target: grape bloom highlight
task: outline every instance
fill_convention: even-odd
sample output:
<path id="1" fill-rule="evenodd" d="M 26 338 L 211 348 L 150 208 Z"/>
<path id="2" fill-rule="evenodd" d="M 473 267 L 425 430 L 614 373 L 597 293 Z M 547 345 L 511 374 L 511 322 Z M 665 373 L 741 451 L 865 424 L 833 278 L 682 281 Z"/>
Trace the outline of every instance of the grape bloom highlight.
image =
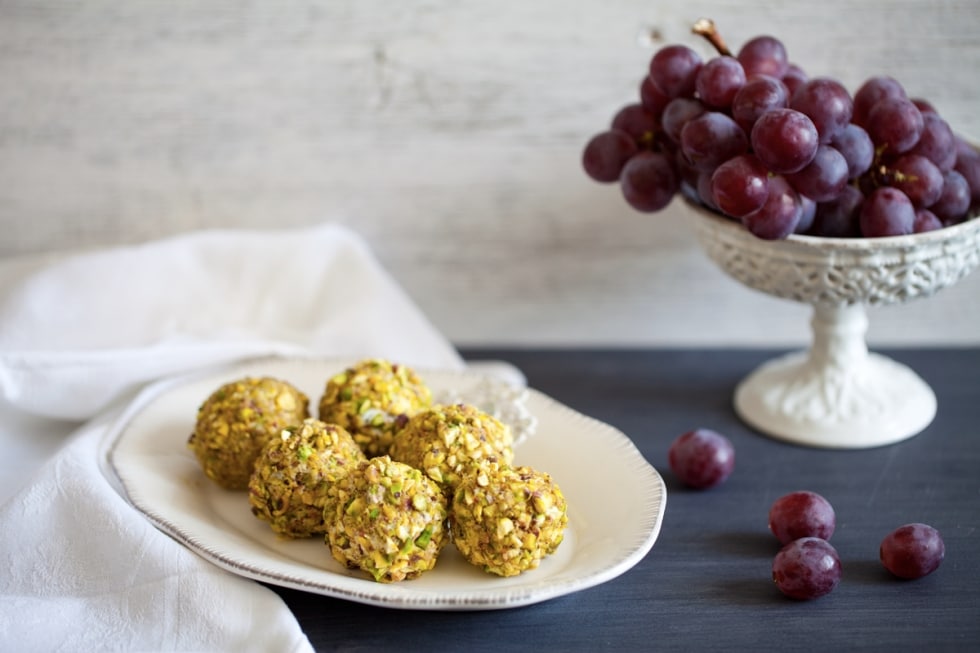
<path id="1" fill-rule="evenodd" d="M 956 133 L 927 100 L 910 97 L 899 81 L 887 76 L 870 77 L 852 96 L 840 82 L 826 77 L 810 77 L 789 59 L 783 42 L 766 34 L 748 40 L 736 54 L 729 50 L 710 20 L 700 19 L 691 31 L 707 39 L 720 55 L 705 61 L 695 50 L 683 44 L 667 45 L 654 54 L 639 87 L 639 101 L 624 107 L 604 130 L 589 140 L 582 155 L 583 169 L 594 181 L 618 184 L 627 203 L 638 212 L 662 211 L 678 192 L 693 201 L 743 224 L 754 236 L 772 240 L 799 234 L 833 238 L 878 237 L 914 234 L 956 225 L 980 210 L 980 152 Z"/>

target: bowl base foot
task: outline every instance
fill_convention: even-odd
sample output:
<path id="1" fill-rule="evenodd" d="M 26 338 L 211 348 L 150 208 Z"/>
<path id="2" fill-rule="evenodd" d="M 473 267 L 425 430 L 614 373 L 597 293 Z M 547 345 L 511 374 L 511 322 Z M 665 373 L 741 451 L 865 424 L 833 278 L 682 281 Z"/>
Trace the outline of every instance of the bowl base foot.
<path id="1" fill-rule="evenodd" d="M 742 420 L 768 436 L 800 445 L 823 448 L 856 449 L 877 447 L 905 440 L 923 431 L 935 417 L 937 405 L 935 394 L 929 386 L 909 368 L 884 356 L 869 352 L 859 363 L 842 367 L 821 363 L 807 353 L 794 353 L 764 363 L 738 385 L 734 398 L 735 410 Z"/>

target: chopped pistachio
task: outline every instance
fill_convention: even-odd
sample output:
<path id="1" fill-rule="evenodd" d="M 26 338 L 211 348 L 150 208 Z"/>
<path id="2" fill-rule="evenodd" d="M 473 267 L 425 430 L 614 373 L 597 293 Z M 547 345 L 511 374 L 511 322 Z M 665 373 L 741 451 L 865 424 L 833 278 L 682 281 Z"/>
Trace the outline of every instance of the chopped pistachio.
<path id="1" fill-rule="evenodd" d="M 485 461 L 498 461 L 508 464 L 513 458 L 513 437 L 509 428 L 497 419 L 473 406 L 462 404 L 432 406 L 411 417 L 395 439 L 390 450 L 391 457 L 423 470 L 434 480 L 442 486 L 447 496 L 451 495 L 463 475 L 472 467 Z"/>
<path id="2" fill-rule="evenodd" d="M 543 558 L 553 553 L 562 541 L 567 521 L 565 498 L 549 475 L 526 467 L 513 468 L 494 465 L 477 468 L 463 477 L 454 495 L 451 510 L 452 535 L 454 544 L 466 560 L 490 573 L 502 576 L 513 576 L 538 566 Z"/>
<path id="3" fill-rule="evenodd" d="M 344 480 L 344 490 L 364 506 L 371 502 L 369 510 L 349 510 L 328 525 L 326 541 L 334 558 L 349 568 L 361 568 L 379 582 L 394 582 L 416 577 L 434 566 L 439 553 L 448 541 L 446 526 L 448 511 L 447 501 L 438 485 L 416 469 L 385 457 L 376 457 L 362 462 Z M 374 488 L 388 488 L 378 494 Z"/>
<path id="4" fill-rule="evenodd" d="M 257 378 L 247 377 L 224 384 L 213 392 L 201 405 L 198 411 L 194 430 L 188 441 L 188 446 L 193 452 L 206 476 L 226 489 L 245 489 L 248 485 L 255 461 L 265 444 L 282 433 L 283 429 L 300 422 L 308 416 L 308 397 L 287 382 L 268 377 Z"/>
<path id="5" fill-rule="evenodd" d="M 431 391 L 414 371 L 403 365 L 395 365 L 383 359 L 366 359 L 329 378 L 319 403 L 319 416 L 325 421 L 341 425 L 351 433 L 366 455 L 374 457 L 388 454 L 395 434 L 403 427 L 408 417 L 431 405 Z"/>

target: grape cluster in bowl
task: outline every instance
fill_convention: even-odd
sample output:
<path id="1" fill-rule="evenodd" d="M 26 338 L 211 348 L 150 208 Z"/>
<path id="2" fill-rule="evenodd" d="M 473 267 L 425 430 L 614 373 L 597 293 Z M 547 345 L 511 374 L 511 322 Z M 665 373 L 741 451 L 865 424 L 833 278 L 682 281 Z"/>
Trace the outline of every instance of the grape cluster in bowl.
<path id="1" fill-rule="evenodd" d="M 628 104 L 615 115 L 609 128 L 591 137 L 583 152 L 582 166 L 595 181 L 618 184 L 627 203 L 640 212 L 656 212 L 666 207 L 677 193 L 741 223 L 758 238 L 773 240 L 799 234 L 838 238 L 899 236 L 935 230 L 963 222 L 980 207 L 980 154 L 946 122 L 928 101 L 909 97 L 899 81 L 887 76 L 870 77 L 852 96 L 840 82 L 827 77 L 812 77 L 789 61 L 784 43 L 767 34 L 748 40 L 736 54 L 729 51 L 710 20 L 697 21 L 693 31 L 707 38 L 721 54 L 705 62 L 690 46 L 672 44 L 657 50 L 639 87 L 639 102 Z"/>

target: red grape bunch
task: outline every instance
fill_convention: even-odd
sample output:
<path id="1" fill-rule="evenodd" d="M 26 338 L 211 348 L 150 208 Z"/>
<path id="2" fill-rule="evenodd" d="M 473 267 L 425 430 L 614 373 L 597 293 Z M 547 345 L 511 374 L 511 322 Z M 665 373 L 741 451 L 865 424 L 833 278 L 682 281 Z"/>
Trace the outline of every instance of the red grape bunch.
<path id="1" fill-rule="evenodd" d="M 827 77 L 812 77 L 789 61 L 784 43 L 768 34 L 751 39 L 735 54 L 729 51 L 710 20 L 701 19 L 692 30 L 710 41 L 720 55 L 707 61 L 686 45 L 669 45 L 656 52 L 639 87 L 639 101 L 621 108 L 606 130 L 592 137 L 583 151 L 582 166 L 595 181 L 618 184 L 628 205 L 643 213 L 665 209 L 677 192 L 740 223 L 762 239 L 781 239 L 795 233 L 826 237 L 880 237 L 925 232 L 961 223 L 980 208 L 980 153 L 953 130 L 928 101 L 909 97 L 899 81 L 887 76 L 870 77 L 852 96 L 840 82 Z"/>

